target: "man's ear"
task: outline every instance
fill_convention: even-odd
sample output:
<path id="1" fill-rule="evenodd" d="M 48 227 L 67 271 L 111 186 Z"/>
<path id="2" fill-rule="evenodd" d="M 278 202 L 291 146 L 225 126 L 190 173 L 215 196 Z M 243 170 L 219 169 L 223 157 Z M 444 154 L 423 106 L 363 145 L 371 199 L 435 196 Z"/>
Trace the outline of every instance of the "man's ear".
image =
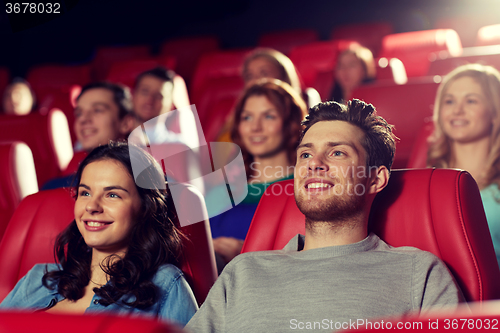
<path id="1" fill-rule="evenodd" d="M 387 185 L 389 180 L 389 173 L 388 168 L 382 165 L 375 170 L 370 169 L 370 173 L 369 177 L 370 181 L 369 186 L 368 193 L 375 194 L 379 192 L 384 189 Z"/>
<path id="2" fill-rule="evenodd" d="M 130 133 L 136 125 L 136 122 L 134 116 L 126 114 L 120 121 L 119 130 L 121 135 L 126 136 L 130 134 Z"/>

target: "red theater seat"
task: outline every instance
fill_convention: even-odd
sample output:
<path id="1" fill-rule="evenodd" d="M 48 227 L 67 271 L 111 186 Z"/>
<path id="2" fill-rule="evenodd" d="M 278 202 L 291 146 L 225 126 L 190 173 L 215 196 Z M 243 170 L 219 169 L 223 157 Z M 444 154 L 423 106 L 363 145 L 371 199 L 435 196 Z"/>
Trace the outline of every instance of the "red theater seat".
<path id="1" fill-rule="evenodd" d="M 426 119 L 425 123 L 422 127 L 414 143 L 408 163 L 406 168 L 425 168 L 427 165 L 427 154 L 429 146 L 428 140 L 434 130 L 434 124 L 431 118 Z"/>
<path id="2" fill-rule="evenodd" d="M 298 29 L 296 30 L 290 30 L 266 33 L 261 36 L 258 42 L 258 46 L 271 48 L 279 51 L 288 56 L 292 48 L 319 40 L 319 36 L 317 31 L 309 29 Z"/>
<path id="3" fill-rule="evenodd" d="M 224 51 L 205 54 L 201 57 L 196 68 L 191 84 L 190 94 L 193 101 L 197 104 L 205 88 L 209 85 L 211 80 L 226 77 L 241 77 L 244 60 L 251 50 L 249 49 Z"/>
<path id="4" fill-rule="evenodd" d="M 171 56 L 176 59 L 176 72 L 183 77 L 190 83 L 199 60 L 202 55 L 206 53 L 217 51 L 220 43 L 218 37 L 214 36 L 199 36 L 195 37 L 188 37 L 166 41 L 161 47 L 160 55 Z"/>
<path id="5" fill-rule="evenodd" d="M 453 56 L 457 56 L 461 54 L 462 50 L 460 39 L 456 31 L 449 29 L 437 29 L 433 30 L 418 31 L 394 34 L 385 36 L 382 43 L 382 49 L 380 53 L 380 57 L 393 58 L 397 58 L 401 60 L 405 66 L 408 77 L 425 76 L 429 69 L 430 62 L 429 57 L 431 53 L 435 52 L 446 51 Z"/>
<path id="6" fill-rule="evenodd" d="M 1 240 L 8 223 L 16 208 L 25 196 L 38 192 L 38 188 L 33 156 L 28 146 L 21 142 L 1 142 L 0 145 L 0 240 Z"/>
<path id="7" fill-rule="evenodd" d="M 476 40 L 476 46 L 499 45 L 500 43 L 500 24 L 495 24 L 493 25 L 485 26 L 479 29 Z"/>
<path id="8" fill-rule="evenodd" d="M 438 85 L 430 78 L 419 80 L 413 80 L 408 83 L 403 85 L 387 84 L 378 84 L 361 86 L 353 92 L 353 97 L 374 105 L 379 115 L 385 118 L 389 124 L 395 125 L 394 133 L 400 139 L 396 144 L 396 154 L 395 161 L 393 165 L 394 168 L 402 168 L 406 167 L 413 145 L 420 129 L 424 123 L 425 118 L 432 116 L 433 106 Z"/>
<path id="9" fill-rule="evenodd" d="M 0 243 L 0 299 L 4 298 L 22 276 L 37 263 L 49 263 L 54 262 L 53 251 L 53 244 L 58 233 L 63 230 L 74 217 L 74 200 L 67 189 L 56 189 L 36 193 L 25 198 L 17 208 Z M 185 243 L 183 263 L 181 267 L 200 305 L 203 301 L 209 290 L 217 277 L 209 224 L 200 222 L 180 229 L 190 238 Z"/>
<path id="10" fill-rule="evenodd" d="M 136 77 L 144 71 L 150 70 L 158 66 L 162 66 L 175 71 L 176 61 L 174 57 L 159 57 L 155 58 L 151 57 L 150 58 L 127 60 L 117 61 L 111 64 L 109 70 L 106 80 L 121 83 L 132 89 L 134 88 Z"/>
<path id="11" fill-rule="evenodd" d="M 136 46 L 107 46 L 99 47 L 92 62 L 92 66 L 91 70 L 94 81 L 99 81 L 103 80 L 107 77 L 110 68 L 113 63 L 118 61 L 149 58 L 150 54 L 150 47 L 146 45 L 138 45 Z"/>
<path id="12" fill-rule="evenodd" d="M 500 45 L 495 45 L 493 46 L 484 46 L 464 48 L 462 54 L 459 56 L 452 56 L 447 53 L 435 54 L 431 55 L 432 57 L 428 73 L 428 75 L 446 75 L 454 69 L 463 65 L 477 63 L 484 65 L 489 65 L 494 67 L 500 71 Z"/>
<path id="13" fill-rule="evenodd" d="M 43 96 L 40 95 L 48 88 L 57 89 L 66 88 L 67 90 L 70 86 L 77 85 L 83 86 L 91 82 L 90 65 L 82 65 L 74 66 L 53 64 L 55 65 L 41 65 L 31 68 L 27 75 L 27 80 L 31 85 L 36 94 L 37 98 L 40 100 Z"/>
<path id="14" fill-rule="evenodd" d="M 381 47 L 383 37 L 393 33 L 393 28 L 391 23 L 387 22 L 370 22 L 366 23 L 361 23 L 341 25 L 334 28 L 331 33 L 330 39 L 335 40 L 337 39 L 352 40 L 356 41 L 360 44 L 370 49 L 375 57 L 379 54 Z"/>
<path id="15" fill-rule="evenodd" d="M 467 301 L 481 301 L 500 298 L 500 274 L 478 188 L 472 177 L 465 171 L 446 169 L 421 169 L 417 170 L 393 170 L 388 186 L 375 197 L 370 217 L 370 229 L 391 246 L 413 246 L 433 253 L 445 262 L 463 291 Z M 242 252 L 282 249 L 294 235 L 305 232 L 305 218 L 296 205 L 293 193 L 293 179 L 276 183 L 270 186 L 263 195 L 256 211 L 245 241 Z"/>
<path id="16" fill-rule="evenodd" d="M 39 188 L 48 180 L 59 176 L 61 171 L 65 169 L 73 156 L 73 152 L 67 119 L 63 112 L 54 108 L 44 115 L 35 112 L 24 116 L 0 115 L 0 140 L 5 141 L 20 141 L 26 143 L 33 153 Z"/>
<path id="17" fill-rule="evenodd" d="M 156 320 L 136 317 L 118 316 L 110 314 L 106 315 L 85 315 L 63 314 L 56 314 L 41 312 L 0 311 L 0 331 L 3 333 L 30 333 L 34 332 L 41 333 L 69 332 L 76 333 L 135 333 L 139 332 L 144 333 L 180 333 L 183 331 L 174 324 L 170 324 Z"/>
<path id="18" fill-rule="evenodd" d="M 73 86 L 55 87 L 48 86 L 46 87 L 39 87 L 37 91 L 38 107 L 38 112 L 45 116 L 53 108 L 63 111 L 67 119 L 71 137 L 72 143 L 77 141 L 76 135 L 74 131 L 74 120 L 75 122 L 74 110 L 76 103 L 76 99 L 82 90 L 82 86 L 78 85 L 71 85 Z"/>
<path id="19" fill-rule="evenodd" d="M 234 76 L 230 77 L 224 77 L 211 80 L 209 85 L 204 88 L 196 105 L 201 124 L 207 141 L 214 141 L 225 122 L 228 115 L 229 115 L 236 100 L 244 88 L 244 82 L 241 76 Z"/>
<path id="20" fill-rule="evenodd" d="M 323 100 L 329 99 L 334 83 L 334 70 L 336 66 L 338 56 L 340 51 L 346 49 L 353 42 L 345 40 L 337 41 L 319 41 L 296 47 L 290 53 L 290 57 L 301 77 L 306 87 L 312 87 L 316 89 Z"/>

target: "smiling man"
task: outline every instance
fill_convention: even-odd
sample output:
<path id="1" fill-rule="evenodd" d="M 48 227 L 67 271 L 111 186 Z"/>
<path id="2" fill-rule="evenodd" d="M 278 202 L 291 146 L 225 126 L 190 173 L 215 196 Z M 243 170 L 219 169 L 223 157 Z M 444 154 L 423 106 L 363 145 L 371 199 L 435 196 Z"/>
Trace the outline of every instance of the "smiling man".
<path id="1" fill-rule="evenodd" d="M 74 128 L 77 139 L 81 149 L 88 152 L 101 145 L 106 145 L 111 141 L 124 140 L 131 131 L 135 123 L 132 107 L 131 95 L 128 88 L 114 83 L 106 82 L 96 82 L 84 86 L 76 101 Z M 41 189 L 44 190 L 70 186 L 73 179 L 73 175 L 69 176 L 53 179 L 46 183 Z"/>
<path id="2" fill-rule="evenodd" d="M 347 322 L 405 314 L 458 304 L 464 298 L 444 264 L 432 254 L 411 247 L 393 248 L 372 233 L 368 233 L 368 218 L 374 197 L 387 185 L 395 152 L 395 144 L 391 126 L 382 118 L 377 116 L 373 106 L 355 99 L 346 105 L 330 102 L 319 104 L 311 109 L 303 124 L 305 128 L 297 153 L 294 188 L 297 205 L 306 218 L 305 235 L 296 235 L 282 250 L 247 253 L 238 256 L 228 264 L 211 290 L 205 302 L 186 327 L 193 332 L 292 332 L 299 329 L 332 331 Z"/>

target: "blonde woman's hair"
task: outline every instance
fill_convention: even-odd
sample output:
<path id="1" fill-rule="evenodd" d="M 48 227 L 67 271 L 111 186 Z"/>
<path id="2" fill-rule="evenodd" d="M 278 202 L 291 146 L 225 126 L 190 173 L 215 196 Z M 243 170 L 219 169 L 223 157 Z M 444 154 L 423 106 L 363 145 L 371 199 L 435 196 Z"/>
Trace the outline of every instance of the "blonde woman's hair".
<path id="1" fill-rule="evenodd" d="M 246 58 L 244 62 L 242 75 L 245 81 L 247 81 L 248 73 L 248 67 L 251 61 L 258 58 L 265 58 L 278 69 L 281 77 L 275 78 L 287 83 L 298 93 L 301 94 L 302 91 L 299 77 L 295 67 L 291 60 L 284 54 L 274 49 L 261 47 L 262 48 L 257 48 L 249 54 Z"/>
<path id="2" fill-rule="evenodd" d="M 438 89 L 434 105 L 433 120 L 435 129 L 429 140 L 430 144 L 427 159 L 427 165 L 432 167 L 445 168 L 450 167 L 451 153 L 451 149 L 450 140 L 443 131 L 440 120 L 440 109 L 442 105 L 445 94 L 451 83 L 460 78 L 465 77 L 469 77 L 476 81 L 480 86 L 486 98 L 486 105 L 492 114 L 493 122 L 490 138 L 491 140 L 491 149 L 487 158 L 485 172 L 476 180 L 480 189 L 495 183 L 500 187 L 500 80 L 500 73 L 494 67 L 477 64 L 469 64 L 458 67 L 447 75 L 443 80 Z"/>

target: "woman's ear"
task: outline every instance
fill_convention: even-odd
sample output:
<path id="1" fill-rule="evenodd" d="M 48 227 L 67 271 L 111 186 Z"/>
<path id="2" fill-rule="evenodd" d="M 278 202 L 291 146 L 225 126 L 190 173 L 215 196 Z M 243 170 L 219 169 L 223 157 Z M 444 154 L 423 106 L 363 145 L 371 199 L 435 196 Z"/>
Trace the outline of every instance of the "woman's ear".
<path id="1" fill-rule="evenodd" d="M 377 169 L 372 171 L 370 168 L 370 173 L 369 177 L 370 181 L 369 186 L 368 193 L 375 194 L 379 192 L 384 189 L 387 185 L 389 180 L 389 172 L 387 168 L 388 167 L 386 167 L 382 165 L 377 168 Z"/>

